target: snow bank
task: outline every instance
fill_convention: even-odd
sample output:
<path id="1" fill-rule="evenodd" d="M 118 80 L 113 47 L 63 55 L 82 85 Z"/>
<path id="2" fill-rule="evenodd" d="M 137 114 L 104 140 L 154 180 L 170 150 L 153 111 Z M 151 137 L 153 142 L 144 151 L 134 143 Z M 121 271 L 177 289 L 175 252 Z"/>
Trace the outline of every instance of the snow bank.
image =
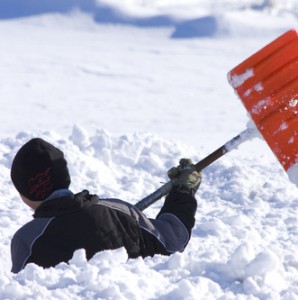
<path id="1" fill-rule="evenodd" d="M 0 255 L 2 266 L 0 273 L 0 294 L 2 299 L 26 299 L 30 298 L 73 299 L 87 298 L 94 299 L 216 299 L 223 297 L 227 299 L 279 298 L 286 299 L 297 299 L 297 275 L 298 261 L 296 257 L 296 249 L 298 241 L 298 220 L 296 212 L 298 205 L 295 195 L 296 189 L 290 184 L 278 165 L 266 165 L 262 159 L 244 160 L 231 153 L 203 171 L 203 182 L 198 193 L 198 202 L 197 219 L 192 238 L 185 252 L 175 254 L 169 257 L 156 256 L 153 258 L 128 260 L 124 249 L 99 253 L 87 262 L 83 250 L 77 250 L 69 264 L 62 263 L 54 268 L 44 269 L 32 264 L 16 275 L 10 273 L 9 243 L 14 231 L 31 218 L 31 211 L 22 204 L 9 179 L 9 168 L 14 154 L 23 143 L 35 136 L 39 136 L 53 143 L 64 151 L 69 163 L 72 180 L 71 188 L 76 192 L 84 188 L 100 195 L 118 197 L 134 203 L 157 188 L 161 181 L 166 181 L 165 170 L 176 164 L 180 157 L 189 156 L 195 160 L 199 159 L 193 149 L 161 139 L 156 136 L 147 134 L 116 137 L 101 129 L 90 135 L 83 127 L 75 126 L 69 138 L 62 137 L 55 132 L 21 132 L 14 138 L 0 140 L 1 187 L 6 187 L 1 190 L 0 230 L 2 239 Z M 163 201 L 161 200 L 145 211 L 148 216 L 154 217 Z"/>

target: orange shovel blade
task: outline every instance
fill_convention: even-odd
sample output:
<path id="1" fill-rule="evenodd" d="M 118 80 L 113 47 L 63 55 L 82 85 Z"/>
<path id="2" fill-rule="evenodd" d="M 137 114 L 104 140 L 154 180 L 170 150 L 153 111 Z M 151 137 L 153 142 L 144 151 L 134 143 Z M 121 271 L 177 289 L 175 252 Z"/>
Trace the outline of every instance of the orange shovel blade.
<path id="1" fill-rule="evenodd" d="M 298 34 L 296 30 L 290 30 L 260 50 L 237 66 L 228 73 L 228 78 L 230 83 L 240 98 L 258 129 L 286 171 L 291 167 L 298 163 Z"/>

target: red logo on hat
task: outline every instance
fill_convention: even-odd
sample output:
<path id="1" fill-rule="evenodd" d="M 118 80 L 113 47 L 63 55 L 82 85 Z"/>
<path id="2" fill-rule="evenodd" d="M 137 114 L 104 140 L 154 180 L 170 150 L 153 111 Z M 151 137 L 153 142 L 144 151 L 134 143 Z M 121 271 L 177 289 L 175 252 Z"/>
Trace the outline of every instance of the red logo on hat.
<path id="1" fill-rule="evenodd" d="M 47 170 L 43 172 L 36 175 L 36 176 L 29 179 L 28 182 L 30 190 L 29 195 L 33 194 L 37 199 L 43 200 L 46 195 L 52 190 L 53 186 L 51 182 L 50 169 L 49 167 Z"/>

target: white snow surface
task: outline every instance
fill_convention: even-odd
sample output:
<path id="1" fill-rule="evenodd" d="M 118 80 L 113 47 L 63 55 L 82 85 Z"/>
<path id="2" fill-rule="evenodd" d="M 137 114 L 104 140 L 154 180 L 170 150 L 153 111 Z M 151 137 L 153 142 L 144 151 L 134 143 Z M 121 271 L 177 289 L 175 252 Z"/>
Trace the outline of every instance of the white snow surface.
<path id="1" fill-rule="evenodd" d="M 167 0 L 143 1 L 139 0 L 87 1 L 88 9 L 78 0 L 64 1 L 70 5 L 65 9 L 59 1 L 45 1 L 36 8 L 37 2 L 28 0 L 26 10 L 20 0 L 0 2 L 1 65 L 0 84 L 1 138 L 0 143 L 0 230 L 1 234 L 0 255 L 0 299 L 180 299 L 273 299 L 298 300 L 298 192 L 262 137 L 248 140 L 203 170 L 203 181 L 197 194 L 198 206 L 192 237 L 185 251 L 168 257 L 156 256 L 152 258 L 128 260 L 124 249 L 99 253 L 86 262 L 84 250 L 77 250 L 69 264 L 63 263 L 47 270 L 30 263 L 20 274 L 11 274 L 10 241 L 15 231 L 32 218 L 32 211 L 22 203 L 10 180 L 10 167 L 14 155 L 21 145 L 33 137 L 42 137 L 63 150 L 69 163 L 72 180 L 71 189 L 76 192 L 86 189 L 103 197 L 115 197 L 136 203 L 166 182 L 166 171 L 177 164 L 181 157 L 189 157 L 197 162 L 247 128 L 250 121 L 243 106 L 228 83 L 227 74 L 235 66 L 287 30 L 298 27 L 297 13 L 298 1 L 249 1 Z M 164 200 L 160 200 L 145 210 L 148 217 L 155 217 Z"/>

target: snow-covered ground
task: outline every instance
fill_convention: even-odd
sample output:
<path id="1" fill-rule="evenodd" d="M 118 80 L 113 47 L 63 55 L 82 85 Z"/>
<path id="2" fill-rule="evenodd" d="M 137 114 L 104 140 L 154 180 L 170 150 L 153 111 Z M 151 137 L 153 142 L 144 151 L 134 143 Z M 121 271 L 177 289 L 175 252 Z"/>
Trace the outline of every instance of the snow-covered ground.
<path id="1" fill-rule="evenodd" d="M 43 270 L 35 265 L 29 265 L 19 274 L 11 275 L 10 240 L 15 231 L 31 218 L 32 212 L 20 200 L 10 181 L 9 175 L 12 158 L 21 145 L 32 137 L 41 136 L 63 149 L 69 162 L 72 179 L 71 189 L 76 192 L 86 189 L 103 197 L 117 197 L 135 204 L 165 182 L 167 169 L 177 164 L 180 157 L 188 156 L 197 162 L 246 128 L 248 121 L 247 113 L 227 81 L 227 73 L 239 63 L 288 29 L 298 28 L 297 1 L 255 1 L 159 0 L 151 1 L 131 0 L 89 1 L 71 0 L 62 2 L 45 0 L 42 5 L 32 0 L 28 0 L 25 8 L 20 0 L 6 0 L 0 3 L 0 67 L 0 96 L 1 126 L 0 153 L 0 231 L 1 235 L 0 254 L 0 299 L 225 299 L 298 299 L 298 205 L 297 188 L 292 184 L 265 142 L 258 138 L 246 142 L 217 161 L 203 171 L 203 181 L 197 197 L 198 201 L 197 219 L 192 238 L 185 252 L 166 257 L 158 256 L 145 259 L 128 260 L 124 249 L 99 253 L 88 263 L 83 250 L 77 251 L 69 264 L 60 264 L 55 268 Z M 154 217 L 161 206 L 162 199 L 145 210 L 147 216 Z"/>

